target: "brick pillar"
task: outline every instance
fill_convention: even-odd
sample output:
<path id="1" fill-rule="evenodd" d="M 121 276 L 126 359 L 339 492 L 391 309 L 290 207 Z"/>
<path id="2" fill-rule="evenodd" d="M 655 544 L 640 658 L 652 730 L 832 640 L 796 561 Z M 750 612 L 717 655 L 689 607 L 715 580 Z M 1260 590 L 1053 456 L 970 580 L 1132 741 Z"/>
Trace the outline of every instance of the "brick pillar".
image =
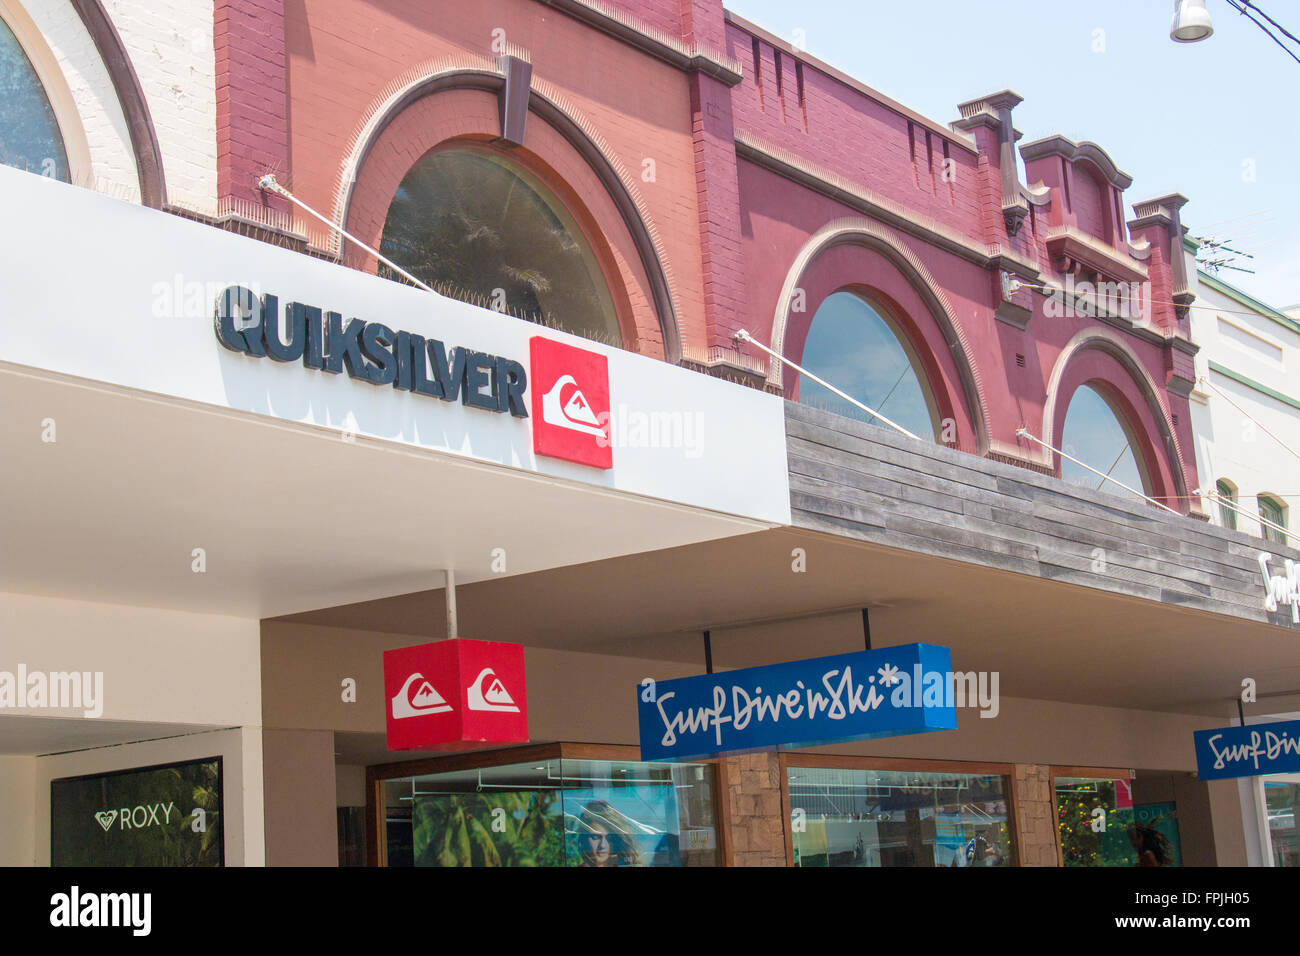
<path id="1" fill-rule="evenodd" d="M 1014 825 L 1019 866 L 1059 866 L 1057 822 L 1053 808 L 1052 779 L 1050 767 L 1043 765 L 1023 765 L 1017 764 L 1013 778 L 1013 790 L 1015 809 Z"/>
<path id="2" fill-rule="evenodd" d="M 738 866 L 783 866 L 787 864 L 785 823 L 781 800 L 781 785 L 779 759 L 775 753 L 760 753 L 726 758 L 724 762 L 727 789 L 728 833 L 732 864 Z"/>
<path id="3" fill-rule="evenodd" d="M 292 187 L 288 173 L 287 86 L 287 67 L 283 0 L 216 0 L 214 11 L 214 36 L 217 96 L 218 195 L 224 201 L 261 207 L 268 216 L 282 215 L 289 209 L 283 198 L 270 196 L 257 189 L 257 179 L 265 172 L 274 172 L 284 185 Z"/>
<path id="4" fill-rule="evenodd" d="M 742 264 L 739 192 L 730 89 L 722 82 L 697 71 L 689 76 L 696 178 L 703 266 L 706 343 L 709 348 L 735 349 L 732 335 L 745 324 L 746 302 Z M 698 332 L 693 328 L 683 336 L 698 342 Z"/>

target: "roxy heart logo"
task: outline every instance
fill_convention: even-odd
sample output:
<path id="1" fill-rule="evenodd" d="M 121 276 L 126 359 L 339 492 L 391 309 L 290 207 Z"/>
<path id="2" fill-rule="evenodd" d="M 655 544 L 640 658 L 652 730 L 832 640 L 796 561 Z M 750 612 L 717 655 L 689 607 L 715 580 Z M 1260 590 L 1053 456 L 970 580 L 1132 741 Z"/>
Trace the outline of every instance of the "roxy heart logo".
<path id="1" fill-rule="evenodd" d="M 117 816 L 117 810 L 100 811 L 93 814 L 96 820 L 104 831 L 108 831 L 112 826 Z"/>
<path id="2" fill-rule="evenodd" d="M 530 339 L 530 386 L 532 390 L 534 453 L 604 469 L 612 468 L 612 449 L 609 437 L 610 390 L 607 358 L 602 354 L 568 345 L 538 335 Z"/>

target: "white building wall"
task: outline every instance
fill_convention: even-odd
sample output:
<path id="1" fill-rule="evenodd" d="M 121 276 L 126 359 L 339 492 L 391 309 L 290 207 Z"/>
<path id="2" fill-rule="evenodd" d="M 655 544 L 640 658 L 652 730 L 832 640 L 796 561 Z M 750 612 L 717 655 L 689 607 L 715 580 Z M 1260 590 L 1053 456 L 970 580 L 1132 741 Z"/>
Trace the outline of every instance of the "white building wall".
<path id="1" fill-rule="evenodd" d="M 162 154 L 169 203 L 214 215 L 217 203 L 216 107 L 214 35 L 214 6 L 211 0 L 103 0 L 106 8 L 130 57 L 148 104 Z"/>
<path id="2" fill-rule="evenodd" d="M 1286 506 L 1287 529 L 1297 529 L 1300 502 L 1300 409 L 1211 368 L 1212 364 L 1300 402 L 1300 331 L 1209 285 L 1197 272 L 1197 277 L 1196 299 L 1191 311 L 1191 336 L 1200 349 L 1195 359 L 1198 384 L 1191 397 L 1197 464 L 1203 488 L 1212 490 L 1217 480 L 1227 480 L 1237 488 L 1238 506 L 1244 513 L 1237 516 L 1237 530 L 1252 534 L 1262 533 L 1257 519 L 1259 494 L 1270 494 Z M 1219 507 L 1206 499 L 1203 505 L 1215 524 L 1223 524 Z"/>
<path id="3" fill-rule="evenodd" d="M 216 100 L 214 38 L 214 6 L 211 0 L 103 0 L 106 12 L 116 28 L 141 85 L 161 151 L 169 203 L 208 214 L 217 212 Z M 140 202 L 139 181 L 127 123 L 106 68 L 78 14 L 68 0 L 0 0 L 8 8 L 20 7 L 34 23 L 53 54 L 71 90 L 89 146 L 94 182 L 78 182 L 132 202 Z"/>
<path id="4" fill-rule="evenodd" d="M 260 625 L 258 620 L 0 592 L 0 617 L 5 635 L 0 647 L 0 670 L 15 672 L 20 663 L 30 672 L 103 672 L 103 712 L 98 719 L 235 727 L 261 724 Z M 63 716 L 88 720 L 79 709 L 28 711 L 35 716 Z"/>
<path id="5" fill-rule="evenodd" d="M 35 862 L 37 840 L 34 827 L 36 788 L 35 778 L 36 757 L 20 755 L 0 755 L 0 866 L 32 866 Z"/>
<path id="6" fill-rule="evenodd" d="M 102 715 L 87 718 L 84 708 L 4 708 L 0 720 L 22 720 L 24 715 L 66 718 L 68 730 L 60 739 L 59 753 L 0 755 L 0 865 L 49 865 L 49 782 L 53 779 L 191 759 L 218 754 L 223 757 L 228 865 L 263 865 L 265 858 L 261 716 L 261 640 L 258 620 L 0 592 L 0 617 L 4 629 L 0 649 L 0 670 L 14 675 L 22 664 L 28 672 L 102 672 Z M 93 732 L 98 721 L 138 721 L 145 741 L 114 746 L 99 746 Z M 191 732 L 196 725 L 218 728 L 208 732 Z M 167 725 L 177 725 L 173 735 L 166 732 Z M 21 737 L 10 728 L 10 739 Z"/>
<path id="7" fill-rule="evenodd" d="M 95 189 L 131 202 L 140 202 L 139 180 L 126 121 L 108 73 L 91 38 L 73 7 L 67 0 L 3 0 L 3 6 L 10 12 L 18 8 L 32 21 L 55 59 L 72 95 L 89 148 L 93 181 L 80 175 L 75 176 L 79 185 Z M 39 56 L 41 51 L 29 50 L 29 57 Z"/>

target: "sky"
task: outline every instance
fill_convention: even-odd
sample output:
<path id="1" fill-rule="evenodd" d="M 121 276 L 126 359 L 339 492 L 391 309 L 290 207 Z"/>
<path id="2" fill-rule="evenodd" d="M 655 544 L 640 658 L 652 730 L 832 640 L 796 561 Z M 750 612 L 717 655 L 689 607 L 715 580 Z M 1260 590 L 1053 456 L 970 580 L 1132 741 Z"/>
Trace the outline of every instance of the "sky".
<path id="1" fill-rule="evenodd" d="M 909 0 L 902 2 L 827 0 L 726 0 L 727 8 L 890 97 L 943 125 L 958 117 L 958 103 L 1009 87 L 1025 99 L 1012 115 L 1024 143 L 1057 133 L 1101 146 L 1134 181 L 1123 197 L 1130 219 L 1133 203 L 1178 191 L 1189 199 L 1181 218 L 1193 236 L 1216 236 L 1255 258 L 1234 260 L 1256 274 L 1222 269 L 1217 277 L 1279 309 L 1300 303 L 1300 126 L 1296 119 L 1300 66 L 1262 31 L 1222 0 L 1207 0 L 1215 33 L 1203 42 L 1182 45 L 1169 39 L 1173 0 Z M 1255 5 L 1300 37 L 1300 4 L 1293 0 L 1254 0 Z"/>

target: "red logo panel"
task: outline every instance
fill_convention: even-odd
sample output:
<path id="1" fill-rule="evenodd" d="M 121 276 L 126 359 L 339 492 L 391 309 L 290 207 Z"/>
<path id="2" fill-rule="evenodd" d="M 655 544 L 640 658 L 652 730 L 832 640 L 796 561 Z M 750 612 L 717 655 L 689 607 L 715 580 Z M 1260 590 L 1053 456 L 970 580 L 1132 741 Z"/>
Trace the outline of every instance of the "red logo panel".
<path id="1" fill-rule="evenodd" d="M 610 394 L 607 356 L 535 335 L 530 340 L 533 440 L 534 453 L 604 469 L 612 468 L 613 458 L 609 435 Z"/>
<path id="2" fill-rule="evenodd" d="M 528 734 L 523 645 L 463 639 L 456 639 L 385 651 L 384 666 L 387 737 L 389 750 L 428 749 L 465 749 L 482 744 L 528 742 Z"/>

